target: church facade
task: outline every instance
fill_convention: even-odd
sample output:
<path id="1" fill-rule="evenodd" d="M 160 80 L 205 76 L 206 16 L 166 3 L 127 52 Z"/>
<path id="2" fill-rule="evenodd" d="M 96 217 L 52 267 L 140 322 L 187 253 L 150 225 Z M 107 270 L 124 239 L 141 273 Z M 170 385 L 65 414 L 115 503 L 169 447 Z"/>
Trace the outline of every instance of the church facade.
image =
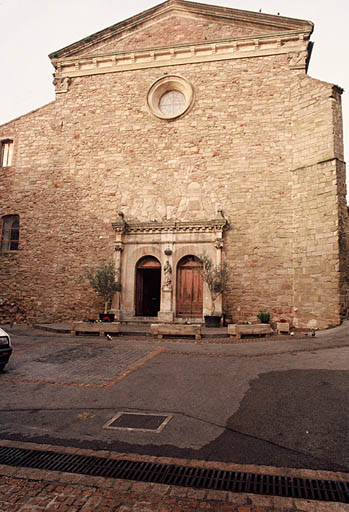
<path id="1" fill-rule="evenodd" d="M 170 0 L 51 54 L 56 100 L 0 127 L 1 250 L 0 255 L 0 313 L 2 321 L 51 321 L 92 318 L 101 310 L 101 303 L 86 282 L 77 279 L 90 266 L 113 260 L 121 284 L 115 295 L 111 309 L 123 320 L 200 321 L 211 309 L 210 295 L 201 277 L 199 256 L 206 253 L 216 264 L 228 263 L 230 270 L 228 287 L 216 310 L 230 314 L 234 322 L 255 321 L 259 311 L 269 311 L 273 320 L 286 319 L 295 327 L 322 328 L 339 324 L 348 308 L 347 227 L 346 185 L 341 112 L 341 88 L 307 76 L 313 27 L 312 22 L 179 0 Z"/>

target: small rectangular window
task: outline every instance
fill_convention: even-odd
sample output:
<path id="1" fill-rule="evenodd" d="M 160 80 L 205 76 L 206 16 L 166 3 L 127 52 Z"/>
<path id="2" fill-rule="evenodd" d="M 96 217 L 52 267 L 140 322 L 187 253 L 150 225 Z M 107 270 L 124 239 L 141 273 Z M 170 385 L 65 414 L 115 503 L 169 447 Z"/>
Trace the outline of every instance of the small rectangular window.
<path id="1" fill-rule="evenodd" d="M 19 246 L 19 215 L 7 215 L 2 217 L 2 228 L 1 247 L 1 251 L 6 252 L 4 251 L 9 251 L 18 250 Z"/>
<path id="2" fill-rule="evenodd" d="M 2 140 L 0 144 L 0 166 L 2 167 L 6 167 L 11 166 L 12 162 L 13 148 L 13 140 L 7 139 L 6 140 Z"/>

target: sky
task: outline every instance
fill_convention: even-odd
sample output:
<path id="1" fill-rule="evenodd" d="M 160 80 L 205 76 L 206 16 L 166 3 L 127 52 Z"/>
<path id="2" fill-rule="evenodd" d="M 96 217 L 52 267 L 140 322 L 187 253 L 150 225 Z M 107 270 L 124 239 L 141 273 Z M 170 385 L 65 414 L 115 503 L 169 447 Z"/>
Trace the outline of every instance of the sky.
<path id="1" fill-rule="evenodd" d="M 0 82 L 0 125 L 46 104 L 55 99 L 52 77 L 53 69 L 48 54 L 118 22 L 122 21 L 160 3 L 155 0 L 0 0 L 0 51 L 1 59 Z M 344 140 L 346 156 L 349 150 L 349 68 L 347 53 L 349 49 L 349 0 L 270 0 L 201 0 L 201 2 L 227 7 L 267 13 L 312 21 L 315 25 L 312 39 L 314 46 L 308 73 L 312 77 L 338 85 L 348 92 L 343 94 Z"/>

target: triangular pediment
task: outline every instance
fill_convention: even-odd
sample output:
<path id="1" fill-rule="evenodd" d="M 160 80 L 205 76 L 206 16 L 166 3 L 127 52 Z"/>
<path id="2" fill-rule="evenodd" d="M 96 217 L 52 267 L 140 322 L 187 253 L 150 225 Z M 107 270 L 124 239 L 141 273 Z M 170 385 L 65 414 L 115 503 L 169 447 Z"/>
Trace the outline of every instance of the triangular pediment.
<path id="1" fill-rule="evenodd" d="M 113 26 L 101 31 L 58 51 L 51 54 L 50 58 L 54 60 L 64 58 L 94 56 L 112 53 L 172 46 L 210 41 L 256 37 L 266 35 L 281 34 L 287 32 L 302 32 L 311 33 L 314 26 L 311 22 L 270 15 L 179 0 L 169 0 L 161 4 Z"/>

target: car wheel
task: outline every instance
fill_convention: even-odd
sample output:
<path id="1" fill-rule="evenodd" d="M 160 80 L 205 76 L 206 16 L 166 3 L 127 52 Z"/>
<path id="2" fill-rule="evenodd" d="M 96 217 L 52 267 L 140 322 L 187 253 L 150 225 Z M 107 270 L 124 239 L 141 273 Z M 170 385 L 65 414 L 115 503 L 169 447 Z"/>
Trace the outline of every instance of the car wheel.
<path id="1" fill-rule="evenodd" d="M 1 371 L 5 368 L 6 364 L 7 363 L 3 364 L 0 364 L 0 371 Z"/>

